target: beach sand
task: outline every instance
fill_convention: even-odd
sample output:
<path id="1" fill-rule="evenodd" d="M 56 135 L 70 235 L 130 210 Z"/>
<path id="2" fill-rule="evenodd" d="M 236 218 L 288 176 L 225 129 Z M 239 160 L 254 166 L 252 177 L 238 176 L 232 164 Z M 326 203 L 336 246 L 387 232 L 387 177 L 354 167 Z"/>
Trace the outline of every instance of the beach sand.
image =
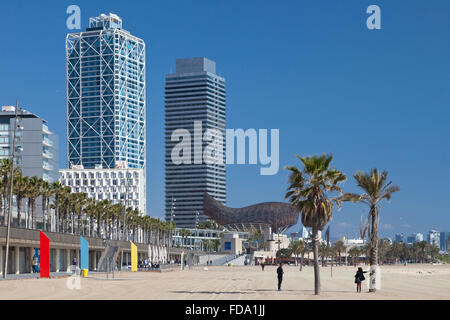
<path id="1" fill-rule="evenodd" d="M 418 299 L 450 299 L 450 265 L 397 265 L 381 266 L 381 289 L 374 293 L 368 293 L 367 281 L 363 282 L 362 293 L 357 293 L 353 278 L 357 268 L 345 266 L 333 266 L 333 277 L 331 277 L 331 267 L 320 267 L 322 291 L 320 296 L 314 296 L 314 279 L 312 267 L 304 267 L 302 273 L 296 266 L 284 266 L 285 273 L 281 292 L 277 292 L 276 266 L 267 266 L 263 272 L 259 266 L 210 267 L 205 271 L 203 266 L 191 269 L 170 271 L 161 273 L 155 272 L 127 272 L 115 273 L 115 280 L 107 280 L 105 274 L 91 274 L 86 278 L 81 278 L 81 290 L 72 290 L 67 287 L 67 278 L 0 281 L 0 299 L 55 299 L 59 300 L 70 299 L 80 299 L 84 300 L 95 299 L 165 299 L 172 300 L 185 299 L 204 300 L 217 299 L 240 300 L 263 300 L 280 299 L 284 300 L 335 299 L 393 299 L 397 300 Z M 368 266 L 363 266 L 363 270 L 368 270 Z"/>

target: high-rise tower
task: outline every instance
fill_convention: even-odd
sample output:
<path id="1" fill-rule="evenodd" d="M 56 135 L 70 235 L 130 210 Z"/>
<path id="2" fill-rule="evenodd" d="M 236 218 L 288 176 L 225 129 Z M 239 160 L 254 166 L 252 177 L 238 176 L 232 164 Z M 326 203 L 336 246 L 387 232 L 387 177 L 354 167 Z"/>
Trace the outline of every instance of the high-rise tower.
<path id="1" fill-rule="evenodd" d="M 89 27 L 84 32 L 68 34 L 66 40 L 67 125 L 67 165 L 70 169 L 79 171 L 63 173 L 62 180 L 68 183 L 82 182 L 83 191 L 96 200 L 109 199 L 115 202 L 121 202 L 124 206 L 138 209 L 146 215 L 145 182 L 146 156 L 146 130 L 145 119 L 146 115 L 145 42 L 122 28 L 122 21 L 120 17 L 112 13 L 108 15 L 102 14 L 98 17 L 90 18 Z M 73 180 L 69 177 L 72 173 L 76 175 L 95 176 L 95 179 Z M 131 176 L 139 176 L 139 183 L 133 184 Z"/>
<path id="2" fill-rule="evenodd" d="M 66 40 L 67 111 L 67 154 L 68 166 L 81 165 L 85 168 L 101 167 L 106 168 L 124 167 L 145 169 L 145 130 L 145 45 L 144 41 L 123 30 L 121 18 L 114 14 L 102 15 L 90 19 L 89 27 L 84 32 L 68 34 Z"/>
<path id="3" fill-rule="evenodd" d="M 165 191 L 166 221 L 174 220 L 177 227 L 195 227 L 196 222 L 204 221 L 208 219 L 203 213 L 203 192 L 207 192 L 213 197 L 224 204 L 226 203 L 226 177 L 225 154 L 226 102 L 225 79 L 217 75 L 215 62 L 205 58 L 199 58 L 176 59 L 176 73 L 166 75 L 165 105 Z M 209 142 L 202 140 L 200 150 L 193 141 L 196 134 L 196 130 L 200 131 L 196 125 L 201 124 L 200 136 L 203 137 L 206 130 L 211 129 L 219 130 L 223 136 L 223 163 L 206 164 L 202 159 L 200 164 L 194 159 L 196 154 L 202 158 L 202 152 Z M 188 130 L 192 138 L 191 148 L 192 164 L 177 164 L 173 162 L 172 151 L 179 141 L 172 141 L 172 133 L 178 129 Z"/>

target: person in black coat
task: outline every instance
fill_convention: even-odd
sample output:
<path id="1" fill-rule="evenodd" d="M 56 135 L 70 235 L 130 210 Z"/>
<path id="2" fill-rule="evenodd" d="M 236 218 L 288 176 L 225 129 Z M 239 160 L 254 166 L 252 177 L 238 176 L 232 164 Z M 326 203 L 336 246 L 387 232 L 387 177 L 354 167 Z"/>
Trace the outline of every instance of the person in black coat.
<path id="1" fill-rule="evenodd" d="M 357 285 L 357 292 L 361 293 L 361 282 L 365 280 L 364 273 L 367 273 L 367 271 L 363 271 L 363 270 L 360 266 L 357 271 L 355 277 L 355 282 Z"/>
<path id="2" fill-rule="evenodd" d="M 283 276 L 284 272 L 282 267 L 282 263 L 280 263 L 279 267 L 277 269 L 278 286 L 278 291 L 281 291 L 281 285 L 283 278 Z"/>

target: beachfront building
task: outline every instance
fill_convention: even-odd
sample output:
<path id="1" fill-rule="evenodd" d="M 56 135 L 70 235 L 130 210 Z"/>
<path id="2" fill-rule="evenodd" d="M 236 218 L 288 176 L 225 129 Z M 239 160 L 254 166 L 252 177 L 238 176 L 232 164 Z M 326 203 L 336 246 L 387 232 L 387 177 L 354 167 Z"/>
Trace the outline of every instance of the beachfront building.
<path id="1" fill-rule="evenodd" d="M 393 242 L 398 243 L 404 243 L 404 234 L 402 233 L 397 234 L 395 236 L 395 241 Z"/>
<path id="2" fill-rule="evenodd" d="M 446 252 L 450 251 L 449 250 L 450 234 L 450 232 L 441 232 L 440 235 L 440 250 Z"/>
<path id="3" fill-rule="evenodd" d="M 90 18 L 89 27 L 83 32 L 67 34 L 66 41 L 67 111 L 67 166 L 80 165 L 92 170 L 97 166 L 113 169 L 119 163 L 126 163 L 128 168 L 139 169 L 145 169 L 146 162 L 145 153 L 145 109 L 146 105 L 145 90 L 145 42 L 122 28 L 122 19 L 116 15 L 112 14 Z"/>
<path id="4" fill-rule="evenodd" d="M 216 63 L 203 57 L 197 58 L 176 59 L 176 73 L 166 75 L 165 82 L 165 207 L 167 221 L 175 221 L 177 227 L 188 228 L 194 228 L 196 223 L 208 220 L 203 211 L 203 192 L 207 192 L 222 204 L 226 204 L 226 168 L 225 163 L 206 163 L 203 159 L 203 151 L 211 142 L 201 138 L 209 128 L 221 131 L 223 138 L 223 158 L 225 162 L 226 100 L 225 79 L 216 73 Z M 190 155 L 188 162 L 178 163 L 173 162 L 172 151 L 180 143 L 179 138 L 172 135 L 178 128 L 190 134 L 189 141 L 182 141 L 189 143 Z M 196 136 L 201 137 L 199 142 L 194 141 Z M 197 122 L 202 127 L 194 127 Z"/>
<path id="5" fill-rule="evenodd" d="M 419 233 L 414 233 L 407 237 L 407 239 L 406 243 L 409 245 L 423 241 L 423 234 Z"/>
<path id="6" fill-rule="evenodd" d="M 127 168 L 119 169 L 104 169 L 99 167 L 96 169 L 86 169 L 81 166 L 72 166 L 72 169 L 60 169 L 60 181 L 62 185 L 70 187 L 73 193 L 81 192 L 86 193 L 88 197 L 98 201 L 109 200 L 114 204 L 120 203 L 127 207 L 139 210 L 141 213 L 146 214 L 145 179 L 144 170 Z"/>
<path id="7" fill-rule="evenodd" d="M 30 177 L 37 177 L 49 183 L 53 183 L 58 181 L 58 136 L 51 131 L 48 126 L 46 121 L 38 116 L 21 108 L 17 110 L 18 116 L 16 135 L 16 147 L 15 162 L 18 166 L 23 176 Z M 0 114 L 0 159 L 10 159 L 14 132 L 14 126 L 16 113 L 15 106 L 2 106 Z M 36 201 L 36 223 L 42 223 L 42 202 L 40 196 Z M 17 206 L 13 202 L 13 220 L 17 215 Z M 18 222 L 13 221 L 15 226 Z M 27 209 L 23 208 L 22 213 Z M 25 219 L 25 215 L 21 216 Z M 21 221 L 22 224 L 26 221 Z M 23 204 L 25 207 L 25 200 Z"/>
<path id="8" fill-rule="evenodd" d="M 433 245 L 440 248 L 440 232 L 435 230 L 430 230 L 432 231 L 429 231 L 427 239 L 429 244 Z"/>

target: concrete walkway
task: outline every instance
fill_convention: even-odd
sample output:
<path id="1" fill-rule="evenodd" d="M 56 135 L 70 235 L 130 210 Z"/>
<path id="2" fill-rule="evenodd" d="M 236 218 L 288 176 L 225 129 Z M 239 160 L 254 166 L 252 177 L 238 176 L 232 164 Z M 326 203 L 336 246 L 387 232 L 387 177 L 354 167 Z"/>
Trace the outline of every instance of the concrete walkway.
<path id="1" fill-rule="evenodd" d="M 33 279 L 40 278 L 40 274 L 38 273 L 26 273 L 22 274 L 8 274 L 6 278 L 7 279 L 4 279 L 2 274 L 0 277 L 0 281 L 5 280 L 13 280 L 29 279 Z M 73 273 L 63 272 L 51 272 L 49 276 L 54 278 L 58 277 L 62 277 L 71 276 L 72 274 Z"/>

